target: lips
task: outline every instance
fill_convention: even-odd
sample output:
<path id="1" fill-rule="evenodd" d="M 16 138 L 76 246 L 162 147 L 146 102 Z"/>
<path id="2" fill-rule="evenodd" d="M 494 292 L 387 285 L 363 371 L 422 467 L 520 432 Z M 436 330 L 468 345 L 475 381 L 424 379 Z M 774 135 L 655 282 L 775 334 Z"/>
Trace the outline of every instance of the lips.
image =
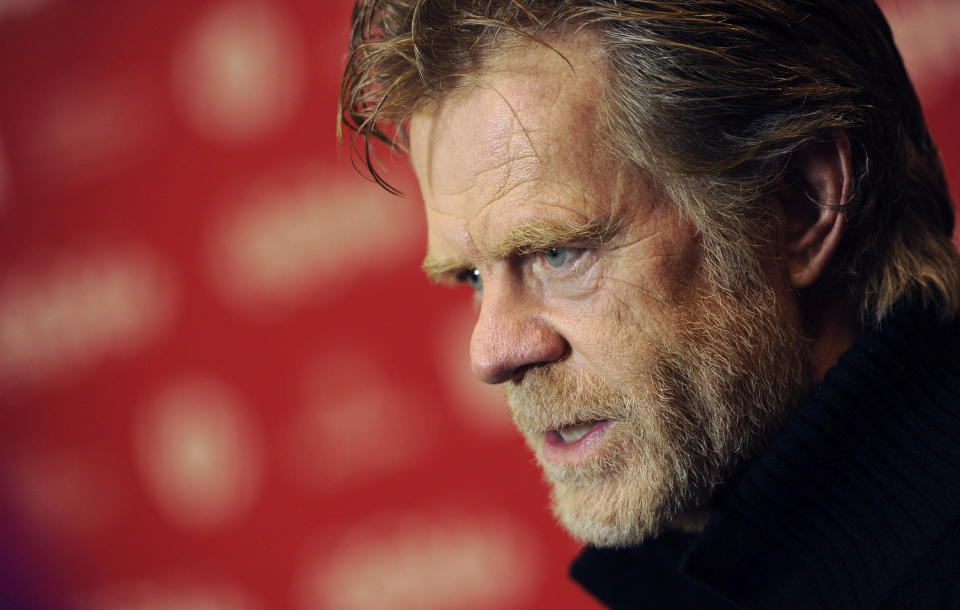
<path id="1" fill-rule="evenodd" d="M 549 461 L 567 464 L 575 464 L 584 462 L 592 458 L 598 452 L 603 441 L 616 421 L 611 419 L 603 419 L 577 423 L 557 429 L 545 431 L 544 436 L 543 457 Z"/>

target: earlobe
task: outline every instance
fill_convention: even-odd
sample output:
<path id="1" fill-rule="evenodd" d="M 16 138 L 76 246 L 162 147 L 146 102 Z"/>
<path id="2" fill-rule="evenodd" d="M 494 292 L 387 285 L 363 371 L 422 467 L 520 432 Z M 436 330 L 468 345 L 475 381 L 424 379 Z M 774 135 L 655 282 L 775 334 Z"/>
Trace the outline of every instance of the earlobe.
<path id="1" fill-rule="evenodd" d="M 837 133 L 833 140 L 810 144 L 795 153 L 789 167 L 789 174 L 794 178 L 781 195 L 783 251 L 791 286 L 800 289 L 809 287 L 824 275 L 838 247 L 844 232 L 844 207 L 852 189 L 850 142 L 845 134 Z"/>

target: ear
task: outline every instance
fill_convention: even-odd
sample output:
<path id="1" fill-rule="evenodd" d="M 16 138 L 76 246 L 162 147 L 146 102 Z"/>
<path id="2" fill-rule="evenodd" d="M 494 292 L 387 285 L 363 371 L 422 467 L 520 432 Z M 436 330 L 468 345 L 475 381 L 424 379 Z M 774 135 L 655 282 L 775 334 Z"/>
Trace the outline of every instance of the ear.
<path id="1" fill-rule="evenodd" d="M 844 231 L 844 206 L 852 189 L 850 143 L 847 135 L 837 132 L 833 140 L 809 144 L 795 152 L 788 167 L 790 182 L 781 194 L 783 248 L 790 284 L 794 288 L 806 288 L 814 284 L 825 272 L 837 249 Z"/>

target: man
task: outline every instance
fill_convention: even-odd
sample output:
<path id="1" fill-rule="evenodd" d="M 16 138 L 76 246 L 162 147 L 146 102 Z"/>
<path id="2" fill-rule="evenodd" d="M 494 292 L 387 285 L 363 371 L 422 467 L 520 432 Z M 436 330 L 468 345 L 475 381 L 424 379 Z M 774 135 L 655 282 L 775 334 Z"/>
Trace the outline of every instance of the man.
<path id="1" fill-rule="evenodd" d="M 382 185 L 370 148 L 372 138 L 408 151 L 425 200 L 429 241 L 424 268 L 434 279 L 473 286 L 480 309 L 469 352 L 478 378 L 505 386 L 512 415 L 551 483 L 553 509 L 567 530 L 590 545 L 573 566 L 573 575 L 600 599 L 615 608 L 959 607 L 960 584 L 960 260 L 952 244 L 953 213 L 937 153 L 883 16 L 871 0 L 509 1 L 377 0 L 358 3 L 341 99 L 345 122 L 365 140 L 366 164 Z"/>

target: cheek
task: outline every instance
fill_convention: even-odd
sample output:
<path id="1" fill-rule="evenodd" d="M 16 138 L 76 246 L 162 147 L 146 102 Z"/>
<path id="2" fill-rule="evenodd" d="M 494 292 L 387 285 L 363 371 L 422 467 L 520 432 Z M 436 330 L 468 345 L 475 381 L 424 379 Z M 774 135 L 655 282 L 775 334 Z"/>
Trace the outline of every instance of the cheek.
<path id="1" fill-rule="evenodd" d="M 647 257 L 642 265 L 624 266 L 611 265 L 599 271 L 590 297 L 581 301 L 579 309 L 564 320 L 567 339 L 571 346 L 574 363 L 581 357 L 595 373 L 614 383 L 632 383 L 645 371 L 651 370 L 668 347 L 676 342 L 683 312 L 688 309 L 700 287 L 699 254 L 665 257 Z"/>
<path id="2" fill-rule="evenodd" d="M 680 256 L 668 255 L 661 256 L 651 255 L 641 261 L 618 265 L 612 264 L 596 281 L 595 303 L 598 310 L 603 310 L 605 318 L 614 321 L 617 328 L 627 332 L 631 329 L 640 329 L 649 333 L 660 334 L 660 326 L 672 324 L 676 311 L 688 303 L 698 284 L 696 280 L 698 269 Z"/>
<path id="3" fill-rule="evenodd" d="M 553 308 L 588 311 L 595 306 L 593 302 L 598 294 L 599 283 L 603 273 L 602 262 L 595 253 L 586 253 L 575 264 L 574 268 L 564 271 L 552 269 L 542 261 L 534 259 L 528 263 L 529 271 L 524 275 L 530 279 L 528 288 L 541 295 L 546 305 Z"/>
<path id="4" fill-rule="evenodd" d="M 563 334 L 571 349 L 570 366 L 575 369 L 582 368 L 612 384 L 628 384 L 636 381 L 637 371 L 649 369 L 662 351 L 661 347 L 673 333 L 674 327 L 670 315 L 645 293 L 619 281 L 605 281 L 589 300 L 584 300 L 579 308 L 565 310 L 562 316 L 555 318 L 558 330 Z"/>
<path id="5" fill-rule="evenodd" d="M 624 202 L 630 204 L 630 211 L 623 211 L 623 230 L 610 245 L 604 276 L 606 280 L 627 284 L 648 295 L 649 299 L 668 304 L 683 301 L 689 285 L 702 275 L 699 271 L 703 261 L 702 236 L 695 226 L 681 215 L 677 207 L 662 190 L 654 189 L 651 184 L 638 185 L 639 192 L 646 193 L 645 197 L 628 197 Z"/>

